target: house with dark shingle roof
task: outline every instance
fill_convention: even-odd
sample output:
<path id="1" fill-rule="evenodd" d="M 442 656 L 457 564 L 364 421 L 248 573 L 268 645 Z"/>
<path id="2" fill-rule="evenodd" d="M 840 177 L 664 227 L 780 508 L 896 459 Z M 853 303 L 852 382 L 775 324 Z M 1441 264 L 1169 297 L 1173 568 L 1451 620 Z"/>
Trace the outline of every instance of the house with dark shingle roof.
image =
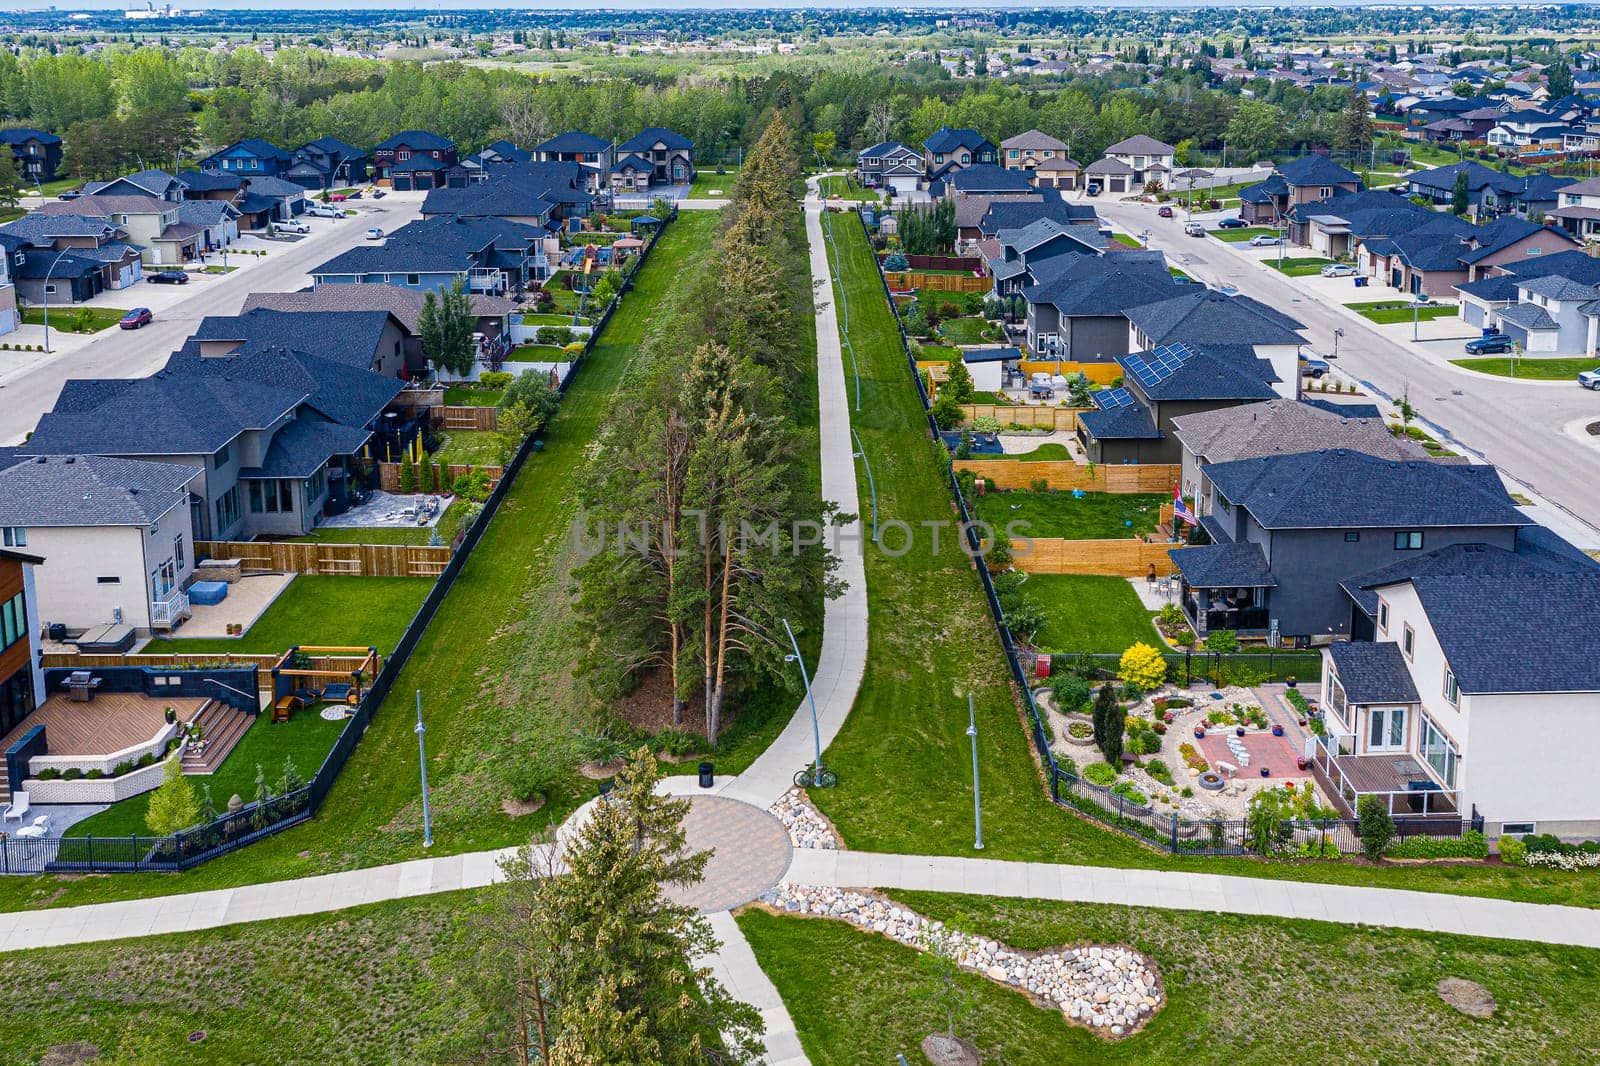
<path id="1" fill-rule="evenodd" d="M 80 303 L 102 291 L 126 288 L 142 277 L 141 249 L 129 242 L 126 232 L 107 219 L 73 214 L 35 212 L 0 226 L 0 243 L 8 252 L 8 269 L 18 295 L 30 303 L 42 303 L 47 295 L 53 299 Z"/>
<path id="2" fill-rule="evenodd" d="M 190 502 L 201 475 L 193 466 L 90 455 L 14 457 L 0 464 L 0 527 L 23 530 L 27 548 L 45 559 L 35 570 L 40 617 L 77 630 L 119 621 L 146 635 L 156 629 L 170 629 L 189 613 L 185 588 L 192 578 L 195 556 Z"/>
<path id="3" fill-rule="evenodd" d="M 357 283 L 395 285 L 425 291 L 442 291 L 461 281 L 469 292 L 497 295 L 522 288 L 537 275 L 548 231 L 499 218 L 469 218 L 453 215 L 440 215 L 413 222 L 389 234 L 382 242 L 355 247 L 309 270 L 316 286 Z"/>
<path id="4" fill-rule="evenodd" d="M 1296 205 L 1330 199 L 1338 191 L 1353 193 L 1363 190 L 1363 183 L 1359 176 L 1322 155 L 1313 153 L 1276 167 L 1266 180 L 1241 188 L 1239 217 L 1251 225 L 1274 225 L 1286 217 L 1290 208 Z"/>
<path id="5" fill-rule="evenodd" d="M 650 164 L 648 183 L 652 185 L 679 185 L 691 183 L 696 173 L 693 158 L 694 144 L 682 135 L 663 127 L 649 127 L 615 147 L 618 165 L 612 169 L 615 175 L 624 158 Z"/>
<path id="6" fill-rule="evenodd" d="M 1350 633 L 1351 613 L 1341 582 L 1424 552 L 1463 543 L 1484 544 L 1514 551 L 1518 529 L 1534 524 L 1515 507 L 1493 467 L 1383 458 L 1348 449 L 1326 449 L 1201 465 L 1195 510 L 1210 545 L 1174 549 L 1169 553 L 1183 581 L 1183 608 L 1199 633 L 1223 628 L 1324 642 Z M 1249 567 L 1233 567 L 1241 551 L 1260 555 Z M 1231 565 L 1218 564 L 1225 554 Z"/>
<path id="7" fill-rule="evenodd" d="M 178 203 L 183 199 L 186 186 L 182 180 L 163 170 L 157 169 L 148 169 L 114 178 L 108 181 L 93 181 L 85 183 L 81 192 L 86 195 L 143 195 Z"/>
<path id="8" fill-rule="evenodd" d="M 424 130 L 410 130 L 395 134 L 376 145 L 372 152 L 372 168 L 374 180 L 389 180 L 394 188 L 400 191 L 440 187 L 449 182 L 452 168 L 457 168 L 458 154 L 456 145 L 447 138 Z M 465 182 L 465 171 L 461 180 Z"/>
<path id="9" fill-rule="evenodd" d="M 42 183 L 56 180 L 57 172 L 63 152 L 62 140 L 58 135 L 29 127 L 15 127 L 0 130 L 0 143 L 10 147 L 19 176 L 27 183 Z"/>
<path id="10" fill-rule="evenodd" d="M 857 176 L 864 188 L 892 189 L 898 195 L 906 195 L 920 189 L 924 177 L 925 169 L 921 155 L 914 149 L 902 143 L 890 141 L 871 146 L 858 153 Z"/>
<path id="11" fill-rule="evenodd" d="M 404 365 L 408 379 L 425 372 L 426 364 L 421 348 L 419 320 L 426 292 L 395 285 L 368 284 L 364 285 L 328 285 L 284 293 L 274 292 L 254 293 L 247 296 L 242 314 L 260 309 L 291 313 L 316 320 L 322 313 L 376 311 L 389 316 L 398 323 L 404 335 Z M 475 320 L 474 331 L 483 335 L 488 343 L 496 343 L 501 336 L 509 334 L 509 316 L 519 309 L 511 300 L 473 292 L 468 297 Z"/>
<path id="12" fill-rule="evenodd" d="M 1466 324 L 1474 328 L 1492 327 L 1494 312 L 1522 299 L 1518 291 L 1523 282 L 1552 275 L 1583 285 L 1600 287 L 1600 260 L 1581 251 L 1573 249 L 1555 254 L 1526 257 L 1521 261 L 1502 264 L 1492 274 L 1477 281 L 1457 285 L 1454 290 L 1460 301 L 1460 316 Z"/>
<path id="13" fill-rule="evenodd" d="M 1509 215 L 1479 226 L 1442 213 L 1431 220 L 1423 220 L 1411 231 L 1363 241 L 1357 259 L 1360 270 L 1407 294 L 1448 298 L 1457 286 L 1494 273 L 1494 268 L 1524 262 L 1531 257 L 1562 252 L 1578 247 L 1578 242 L 1561 230 Z"/>
<path id="14" fill-rule="evenodd" d="M 561 228 L 572 220 L 588 217 L 594 209 L 595 197 L 590 191 L 591 173 L 584 165 L 568 161 L 494 165 L 487 169 L 483 178 L 462 188 L 434 189 L 425 196 L 421 212 L 424 217 L 447 214 L 471 218 L 491 217 L 511 220 L 535 227 Z"/>
<path id="15" fill-rule="evenodd" d="M 1279 395 L 1293 399 L 1298 391 L 1298 365 L 1304 325 L 1293 318 L 1251 298 L 1191 285 L 1163 300 L 1125 310 L 1129 325 L 1129 352 L 1175 344 L 1212 348 L 1248 349 L 1262 365 L 1261 378 L 1275 383 Z"/>
<path id="16" fill-rule="evenodd" d="M 199 228 L 180 219 L 179 204 L 147 195 L 119 195 L 97 194 L 81 196 L 71 201 L 45 201 L 37 211 L 43 214 L 69 214 L 101 219 L 125 231 L 130 245 L 138 248 L 146 266 L 179 266 L 197 256 Z"/>
<path id="17" fill-rule="evenodd" d="M 390 377 L 401 377 L 411 332 L 395 315 L 383 310 L 341 310 L 289 312 L 259 308 L 233 316 L 205 316 L 190 339 L 204 357 L 226 356 L 246 347 L 264 347 L 311 351 L 328 359 Z"/>
<path id="18" fill-rule="evenodd" d="M 1182 291 L 1166 266 L 1162 253 L 1130 251 L 1126 254 L 1061 256 L 1039 262 L 1021 256 L 1016 262 L 1021 280 L 1035 279 L 1018 290 L 1026 301 L 1026 327 L 1029 350 L 1040 358 L 1070 360 L 1076 362 L 1107 362 L 1130 351 L 1126 309 L 1159 301 Z M 1010 262 L 990 265 L 998 281 Z"/>
<path id="19" fill-rule="evenodd" d="M 957 200 L 967 196 L 978 195 L 993 196 L 1011 194 L 1025 194 L 1032 191 L 1033 185 L 1027 174 L 1019 170 L 1008 169 L 988 164 L 980 164 L 953 171 L 944 183 L 946 196 Z"/>
<path id="20" fill-rule="evenodd" d="M 509 162 L 574 163 L 583 168 L 584 187 L 592 191 L 599 191 L 607 182 L 607 176 L 616 156 L 616 148 L 611 140 L 581 131 L 570 131 L 556 135 L 536 146 L 527 159 L 505 159 Z"/>
<path id="21" fill-rule="evenodd" d="M 1459 545 L 1389 566 L 1347 584 L 1365 633 L 1325 648 L 1320 697 L 1326 735 L 1318 741 L 1315 771 L 1326 793 L 1348 813 L 1363 796 L 1376 795 L 1398 816 L 1482 817 L 1488 836 L 1533 832 L 1592 837 L 1600 827 L 1600 811 L 1588 782 L 1600 755 L 1600 735 L 1589 726 L 1600 711 L 1600 664 L 1585 641 L 1551 639 L 1600 610 L 1600 570 L 1593 561 L 1540 527 L 1527 527 L 1514 551 L 1479 543 Z"/>
<path id="22" fill-rule="evenodd" d="M 267 141 L 257 138 L 248 138 L 234 143 L 201 161 L 201 169 L 211 171 L 248 176 L 282 176 L 293 162 L 291 153 Z"/>
<path id="23" fill-rule="evenodd" d="M 293 150 L 291 165 L 282 173 L 285 179 L 310 191 L 324 191 L 361 184 L 367 179 L 367 152 L 334 137 L 323 137 L 306 143 Z"/>
<path id="24" fill-rule="evenodd" d="M 1511 197 L 1522 187 L 1521 179 L 1490 168 L 1476 161 L 1465 161 L 1413 173 L 1406 178 L 1407 195 L 1424 197 L 1437 206 L 1448 208 L 1452 202 L 1458 174 L 1466 174 L 1469 214 L 1492 214 L 1499 196 Z"/>
<path id="25" fill-rule="evenodd" d="M 925 182 L 943 182 L 953 173 L 964 168 L 981 165 L 994 166 L 999 162 L 999 152 L 996 146 L 976 130 L 944 126 L 938 129 L 923 142 L 923 168 Z"/>

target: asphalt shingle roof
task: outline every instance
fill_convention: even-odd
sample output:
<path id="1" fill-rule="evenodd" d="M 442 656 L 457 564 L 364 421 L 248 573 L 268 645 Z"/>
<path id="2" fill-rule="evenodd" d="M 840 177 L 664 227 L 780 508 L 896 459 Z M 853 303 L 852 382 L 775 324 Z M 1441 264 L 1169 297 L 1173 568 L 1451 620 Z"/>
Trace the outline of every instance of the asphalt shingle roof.
<path id="1" fill-rule="evenodd" d="M 45 527 L 148 526 L 173 507 L 186 503 L 185 487 L 201 473 L 195 467 L 91 455 L 56 455 L 25 459 L 0 470 L 0 526 Z"/>
<path id="2" fill-rule="evenodd" d="M 607 139 L 581 131 L 568 131 L 552 137 L 540 144 L 535 146 L 534 151 L 539 152 L 568 153 L 600 153 L 611 147 L 612 142 Z"/>
<path id="3" fill-rule="evenodd" d="M 418 319 L 426 294 L 419 290 L 390 285 L 335 284 L 285 293 L 254 293 L 245 298 L 244 313 L 264 309 L 308 314 L 345 311 L 378 311 L 393 315 L 411 335 L 418 334 Z M 510 300 L 474 293 L 470 297 L 473 313 L 480 317 L 502 317 L 516 307 Z"/>
<path id="4" fill-rule="evenodd" d="M 1569 632 L 1575 620 L 1600 616 L 1600 576 L 1564 574 L 1531 577 L 1524 575 L 1423 576 L 1411 581 L 1461 690 L 1466 693 L 1600 692 L 1600 659 L 1590 641 L 1553 639 L 1553 635 Z"/>
<path id="5" fill-rule="evenodd" d="M 374 146 L 374 151 L 394 149 L 403 147 L 421 151 L 444 151 L 454 148 L 455 144 L 447 138 L 425 130 L 407 130 L 395 134 Z"/>
<path id="6" fill-rule="evenodd" d="M 1217 463 L 1338 447 L 1363 452 L 1380 458 L 1401 460 L 1421 458 L 1423 453 L 1390 433 L 1380 417 L 1348 417 L 1302 402 L 1284 399 L 1275 400 L 1178 416 L 1172 420 L 1174 432 L 1188 450 L 1208 462 Z"/>
<path id="7" fill-rule="evenodd" d="M 1554 330 L 1560 327 L 1544 307 L 1531 303 L 1516 303 L 1501 309 L 1499 313 L 1501 319 L 1528 330 Z"/>
<path id="8" fill-rule="evenodd" d="M 658 142 L 668 150 L 692 150 L 693 144 L 689 139 L 669 129 L 661 127 L 648 127 L 618 146 L 619 153 L 650 152 Z"/>
<path id="9" fill-rule="evenodd" d="M 1600 564 L 1541 526 L 1531 525 L 1518 529 L 1514 551 L 1487 544 L 1457 544 L 1421 553 L 1412 553 L 1391 564 L 1341 582 L 1341 587 L 1363 612 L 1371 618 L 1377 614 L 1378 588 L 1426 576 L 1458 575 L 1538 577 L 1542 575 L 1600 573 Z"/>
<path id="10" fill-rule="evenodd" d="M 1313 153 L 1277 167 L 1275 172 L 1290 186 L 1302 187 L 1311 186 L 1329 186 L 1359 182 L 1359 176 L 1342 166 L 1319 154 Z"/>
<path id="11" fill-rule="evenodd" d="M 1125 312 L 1129 320 L 1143 332 L 1151 345 L 1181 342 L 1196 344 L 1259 344 L 1263 345 L 1302 344 L 1304 340 L 1296 331 L 1304 328 L 1301 323 L 1248 297 L 1228 295 L 1215 290 L 1201 289 L 1161 301 L 1129 309 Z"/>
<path id="12" fill-rule="evenodd" d="M 1240 362 L 1214 355 L 1201 346 L 1176 345 L 1161 349 L 1117 357 L 1116 361 L 1150 400 L 1160 402 L 1215 400 L 1266 400 L 1276 395 L 1266 380 Z"/>
<path id="13" fill-rule="evenodd" d="M 258 308 L 235 316 L 206 316 L 192 335 L 193 341 L 237 341 L 243 346 L 279 347 L 310 352 L 349 366 L 367 370 L 378 354 L 378 345 L 391 314 L 384 310 L 334 310 L 292 313 Z"/>
<path id="14" fill-rule="evenodd" d="M 1169 556 L 1189 586 L 1199 588 L 1240 588 L 1273 587 L 1277 584 L 1258 545 L 1252 542 L 1224 543 L 1175 549 L 1169 552 Z"/>
<path id="15" fill-rule="evenodd" d="M 958 149 L 964 148 L 974 152 L 986 146 L 993 146 L 983 135 L 972 129 L 966 128 L 953 128 L 946 126 L 937 130 L 925 140 L 923 146 L 927 151 L 937 154 L 948 154 Z"/>
<path id="16" fill-rule="evenodd" d="M 241 468 L 239 475 L 241 479 L 279 478 L 305 478 L 314 474 L 336 456 L 357 454 L 371 436 L 370 430 L 302 415 L 276 432 L 260 467 Z"/>
<path id="17" fill-rule="evenodd" d="M 1079 422 L 1090 435 L 1098 440 L 1121 439 L 1161 439 L 1161 434 L 1156 428 L 1147 409 L 1136 402 L 1108 409 L 1084 411 L 1079 414 Z"/>
<path id="18" fill-rule="evenodd" d="M 1392 642 L 1354 642 L 1340 641 L 1327 648 L 1349 703 L 1359 705 L 1390 703 L 1416 703 L 1420 699 L 1405 660 L 1398 646 Z"/>
<path id="19" fill-rule="evenodd" d="M 1266 529 L 1406 528 L 1525 526 L 1533 523 L 1513 505 L 1493 467 L 1387 460 L 1349 450 L 1335 449 L 1207 464 L 1202 470 L 1224 497 L 1245 508 Z"/>
<path id="20" fill-rule="evenodd" d="M 1012 170 L 993 165 L 983 164 L 965 168 L 954 173 L 949 180 L 951 187 L 961 193 L 985 192 L 989 193 L 1026 192 L 1031 191 L 1032 185 L 1025 171 Z"/>
<path id="21" fill-rule="evenodd" d="M 1558 274 L 1549 274 L 1520 281 L 1519 286 L 1534 294 L 1562 301 L 1585 300 L 1593 299 L 1600 295 L 1596 285 L 1592 283 L 1586 284 Z"/>
<path id="22" fill-rule="evenodd" d="M 1143 134 L 1136 135 L 1111 145 L 1106 150 L 1106 154 L 1120 154 L 1171 155 L 1176 151 L 1175 147 Z"/>
<path id="23" fill-rule="evenodd" d="M 1510 175 L 1494 170 L 1475 161 L 1466 161 L 1421 171 L 1410 175 L 1406 180 L 1412 184 L 1447 193 L 1453 190 L 1458 172 L 1466 172 L 1468 192 L 1479 192 L 1486 188 L 1513 195 L 1521 188 L 1521 180 Z"/>
<path id="24" fill-rule="evenodd" d="M 1155 302 L 1175 292 L 1180 286 L 1161 262 L 1130 256 L 1081 256 L 1072 257 L 1059 272 L 1051 273 L 1051 280 L 1022 290 L 1022 295 L 1031 303 L 1049 304 L 1066 316 L 1109 316 L 1122 314 L 1125 308 Z M 1059 256 L 1045 261 L 1051 265 L 1069 257 Z"/>
<path id="25" fill-rule="evenodd" d="M 304 397 L 304 401 L 329 418 L 351 427 L 365 427 L 375 419 L 403 388 L 403 382 L 333 358 L 281 346 L 252 344 L 223 356 L 208 357 L 200 355 L 198 342 L 192 342 L 171 357 L 164 372 L 195 380 L 210 378 L 236 385 L 250 383 L 287 389 Z"/>

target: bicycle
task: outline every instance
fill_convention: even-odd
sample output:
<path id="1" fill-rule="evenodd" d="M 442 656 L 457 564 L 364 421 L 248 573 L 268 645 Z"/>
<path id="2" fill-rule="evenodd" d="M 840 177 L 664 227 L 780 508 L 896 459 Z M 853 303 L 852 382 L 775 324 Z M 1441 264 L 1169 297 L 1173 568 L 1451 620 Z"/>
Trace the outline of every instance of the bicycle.
<path id="1" fill-rule="evenodd" d="M 838 777 L 834 772 L 824 767 L 818 767 L 812 763 L 794 775 L 794 784 L 799 788 L 834 788 L 838 782 Z"/>

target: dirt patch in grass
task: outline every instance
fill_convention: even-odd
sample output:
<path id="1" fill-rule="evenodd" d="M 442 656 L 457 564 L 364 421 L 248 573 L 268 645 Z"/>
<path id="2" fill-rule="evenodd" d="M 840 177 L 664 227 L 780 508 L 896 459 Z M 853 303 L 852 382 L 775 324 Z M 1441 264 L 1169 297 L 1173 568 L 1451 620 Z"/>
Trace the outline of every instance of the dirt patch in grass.
<path id="1" fill-rule="evenodd" d="M 1475 1018 L 1489 1018 L 1497 1011 L 1497 1003 L 1492 993 L 1485 987 L 1475 982 L 1455 977 L 1448 977 L 1439 981 L 1437 987 L 1438 995 L 1444 1002 L 1462 1013 Z"/>
<path id="2" fill-rule="evenodd" d="M 611 702 L 610 711 L 642 733 L 655 734 L 665 729 L 674 728 L 690 732 L 703 733 L 697 724 L 703 717 L 695 714 L 696 705 L 692 698 L 687 701 L 681 725 L 672 722 L 672 686 L 670 670 L 659 666 L 640 677 L 638 686 L 627 695 Z"/>
<path id="3" fill-rule="evenodd" d="M 545 797 L 541 796 L 531 800 L 519 800 L 508 797 L 502 801 L 501 809 L 508 817 L 518 818 L 535 813 L 544 807 L 546 802 Z"/>
<path id="4" fill-rule="evenodd" d="M 970 1041 L 944 1034 L 932 1034 L 921 1040 L 920 1047 L 924 1055 L 933 1066 L 981 1066 L 981 1056 L 977 1048 Z"/>
<path id="5" fill-rule="evenodd" d="M 621 759 L 606 763 L 601 763 L 593 761 L 586 762 L 579 767 L 579 773 L 586 778 L 593 780 L 605 780 L 615 776 L 624 765 Z"/>

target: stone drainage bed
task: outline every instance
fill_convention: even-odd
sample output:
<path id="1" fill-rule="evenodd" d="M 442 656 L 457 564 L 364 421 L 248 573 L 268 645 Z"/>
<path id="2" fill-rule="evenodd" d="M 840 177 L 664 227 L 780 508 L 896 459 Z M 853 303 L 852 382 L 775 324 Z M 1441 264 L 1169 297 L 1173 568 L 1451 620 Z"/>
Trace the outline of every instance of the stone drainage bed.
<path id="1" fill-rule="evenodd" d="M 955 960 L 959 968 L 979 974 L 996 983 L 1022 993 L 1041 1008 L 1059 1010 L 1067 1020 L 1104 1037 L 1121 1038 L 1138 1031 L 1164 1004 L 1164 994 L 1155 965 L 1143 955 L 1126 947 L 1089 945 L 1028 952 L 951 928 L 872 894 L 832 887 L 797 885 L 783 882 L 761 896 L 759 902 L 779 912 L 837 919 L 922 951 L 935 950 Z"/>
<path id="2" fill-rule="evenodd" d="M 826 850 L 838 850 L 842 848 L 842 843 L 832 825 L 812 804 L 804 791 L 793 786 L 768 809 L 785 827 L 793 847 Z"/>

